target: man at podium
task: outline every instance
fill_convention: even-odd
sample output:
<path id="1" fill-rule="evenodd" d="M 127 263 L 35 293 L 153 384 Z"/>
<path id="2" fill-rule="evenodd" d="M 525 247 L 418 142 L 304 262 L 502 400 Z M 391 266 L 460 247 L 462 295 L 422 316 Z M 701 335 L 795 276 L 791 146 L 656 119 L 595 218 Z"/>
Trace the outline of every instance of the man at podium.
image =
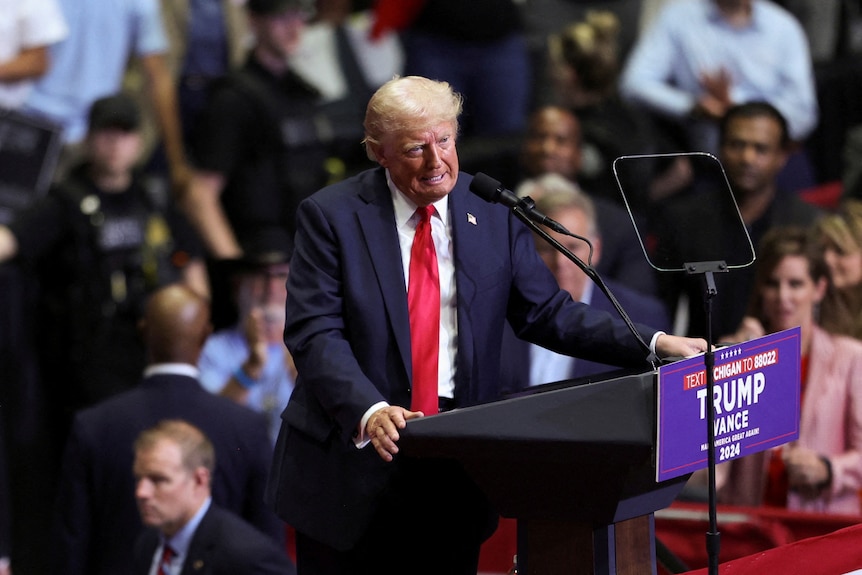
<path id="1" fill-rule="evenodd" d="M 399 433 L 414 419 L 454 408 L 492 401 L 499 397 L 500 349 L 504 321 L 508 320 L 520 337 L 565 353 L 608 363 L 647 367 L 647 353 L 624 323 L 612 315 L 575 301 L 560 288 L 538 255 L 530 230 L 501 206 L 494 206 L 467 192 L 473 176 L 460 172 L 456 147 L 461 99 L 448 84 L 419 77 L 399 77 L 383 85 L 370 100 L 364 121 L 366 151 L 380 166 L 317 192 L 300 205 L 288 292 L 285 342 L 295 359 L 298 375 L 295 390 L 283 414 L 267 496 L 281 517 L 296 529 L 298 573 L 357 574 L 363 573 L 476 575 L 480 543 L 493 532 L 497 514 L 459 466 L 399 455 Z M 638 335 L 658 356 L 683 356 L 704 351 L 706 341 L 672 336 L 638 324 Z"/>

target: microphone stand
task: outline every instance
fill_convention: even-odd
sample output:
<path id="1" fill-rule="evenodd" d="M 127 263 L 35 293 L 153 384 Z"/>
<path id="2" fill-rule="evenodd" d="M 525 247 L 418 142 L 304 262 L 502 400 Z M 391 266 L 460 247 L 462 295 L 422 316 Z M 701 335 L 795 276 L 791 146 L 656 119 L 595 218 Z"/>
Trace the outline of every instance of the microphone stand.
<path id="1" fill-rule="evenodd" d="M 618 313 L 647 355 L 647 361 L 652 364 L 654 369 L 658 358 L 651 350 L 635 327 L 631 319 L 595 269 L 584 262 L 530 219 L 523 206 L 530 207 L 533 201 L 525 197 L 522 202 L 512 208 L 513 213 L 533 231 L 579 267 L 601 290 L 608 298 Z M 558 223 L 560 228 L 557 232 L 576 237 Z"/>
<path id="2" fill-rule="evenodd" d="M 703 295 L 706 319 L 706 336 L 707 346 L 704 356 L 708 406 L 706 410 L 708 465 L 708 492 L 709 530 L 706 534 L 706 548 L 708 559 L 708 575 L 718 575 L 720 543 L 720 535 L 717 524 L 717 512 L 715 444 L 715 411 L 713 403 L 714 391 L 714 374 L 715 356 L 713 348 L 712 323 L 712 300 L 717 293 L 714 277 L 714 272 L 728 272 L 727 264 L 723 261 L 707 261 L 705 262 L 693 262 L 684 264 L 685 270 L 688 275 L 702 274 L 704 282 L 704 291 Z"/>

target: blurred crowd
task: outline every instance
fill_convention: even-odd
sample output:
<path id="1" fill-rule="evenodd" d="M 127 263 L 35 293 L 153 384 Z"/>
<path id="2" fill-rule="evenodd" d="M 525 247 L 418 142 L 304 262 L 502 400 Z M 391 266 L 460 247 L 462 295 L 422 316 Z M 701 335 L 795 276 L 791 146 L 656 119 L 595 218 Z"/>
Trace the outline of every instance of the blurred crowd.
<path id="1" fill-rule="evenodd" d="M 220 457 L 241 441 L 205 424 L 238 403 L 259 418 L 242 424 L 273 441 L 297 372 L 281 338 L 296 206 L 317 189 L 374 166 L 362 146 L 365 106 L 374 90 L 394 76 L 419 75 L 446 81 L 465 98 L 458 148 L 463 171 L 488 173 L 594 244 L 569 246 L 599 271 L 633 316 L 668 332 L 705 337 L 701 285 L 661 270 L 734 227 L 740 232 L 721 247 L 742 259 L 754 249 L 759 261 L 718 277 L 712 336 L 719 341 L 740 341 L 796 325 L 802 326 L 805 394 L 829 397 L 829 401 L 804 400 L 799 442 L 720 476 L 725 502 L 862 515 L 862 380 L 855 368 L 862 358 L 862 3 L 851 0 L 59 0 L 0 1 L 0 383 L 0 573 L 112 573 L 130 553 L 141 523 L 134 510 L 122 515 L 102 491 L 119 476 L 96 461 L 119 458 L 131 482 L 132 439 L 161 418 L 189 418 L 216 445 L 211 497 L 283 543 L 283 534 L 263 509 L 260 478 L 268 464 Z M 507 389 L 610 370 L 613 366 L 563 360 L 525 347 L 510 333 L 504 358 L 530 358 L 504 367 Z M 162 409 L 145 393 L 154 365 L 182 365 L 195 390 L 220 398 L 209 413 L 186 413 L 167 391 Z M 551 253 L 541 255 L 575 300 L 604 306 L 608 303 L 587 277 Z M 206 303 L 206 319 L 147 308 L 154 294 L 181 287 Z M 14 134 L 26 128 L 52 138 L 27 159 L 40 173 L 22 186 L 10 151 L 24 145 Z M 135 401 L 148 416 L 108 419 L 106 411 L 134 410 Z M 163 351 L 182 332 L 191 347 L 175 355 Z M 163 332 L 141 331 L 145 318 L 164 320 Z"/>

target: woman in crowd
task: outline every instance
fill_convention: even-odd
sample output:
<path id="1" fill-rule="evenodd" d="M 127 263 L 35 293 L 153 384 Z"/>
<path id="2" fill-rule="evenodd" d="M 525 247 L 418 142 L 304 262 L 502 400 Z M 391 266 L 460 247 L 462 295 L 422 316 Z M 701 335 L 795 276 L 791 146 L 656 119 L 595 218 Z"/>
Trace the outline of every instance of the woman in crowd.
<path id="1" fill-rule="evenodd" d="M 862 377 L 862 342 L 829 331 L 835 318 L 842 316 L 836 310 L 827 266 L 819 244 L 810 232 L 795 228 L 775 228 L 764 237 L 759 248 L 755 284 L 748 316 L 737 337 L 746 339 L 799 326 L 801 330 L 801 406 L 799 439 L 781 447 L 736 460 L 718 467 L 716 478 L 720 502 L 741 505 L 769 505 L 804 511 L 840 514 L 861 514 L 859 494 L 862 485 Z"/>
<path id="2" fill-rule="evenodd" d="M 815 230 L 817 239 L 824 251 L 824 256 L 829 269 L 831 281 L 847 313 L 845 325 L 841 326 L 841 332 L 862 340 L 862 200 L 848 200 L 842 206 L 839 212 L 821 218 L 816 225 Z"/>
<path id="3" fill-rule="evenodd" d="M 589 10 L 582 21 L 574 22 L 548 39 L 549 72 L 552 79 L 554 103 L 571 110 L 580 120 L 583 136 L 583 163 L 578 178 L 582 187 L 592 193 L 620 200 L 612 167 L 614 159 L 620 156 L 666 152 L 679 149 L 679 145 L 654 118 L 634 109 L 620 98 L 618 88 L 620 65 L 619 41 L 620 23 L 613 12 Z M 642 172 L 631 174 L 630 181 L 623 181 L 624 189 L 640 189 L 642 182 L 650 181 L 649 197 L 628 197 L 636 210 L 644 211 L 648 201 L 655 201 L 672 194 L 689 181 L 690 169 L 683 159 L 669 165 L 640 163 Z"/>

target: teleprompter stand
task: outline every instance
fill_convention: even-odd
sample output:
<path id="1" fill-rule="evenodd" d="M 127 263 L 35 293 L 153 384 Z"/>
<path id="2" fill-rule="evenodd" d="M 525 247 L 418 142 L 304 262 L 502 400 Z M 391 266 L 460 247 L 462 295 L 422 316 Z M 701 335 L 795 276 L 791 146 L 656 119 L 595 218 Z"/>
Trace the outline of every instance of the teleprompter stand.
<path id="1" fill-rule="evenodd" d="M 706 380 L 707 398 L 713 398 L 715 356 L 713 345 L 712 322 L 712 299 L 718 294 L 713 274 L 728 272 L 728 267 L 725 261 L 687 262 L 684 267 L 688 275 L 702 275 L 704 288 L 703 295 L 704 309 L 706 320 L 706 333 L 707 347 L 704 358 Z M 718 571 L 720 547 L 720 534 L 717 523 L 717 501 L 715 469 L 716 465 L 715 454 L 715 409 L 710 407 L 706 410 L 708 458 L 708 494 L 709 530 L 706 534 L 706 549 L 708 561 L 708 575 L 717 575 Z"/>
<path id="2" fill-rule="evenodd" d="M 717 291 L 714 274 L 750 266 L 755 260 L 754 248 L 725 172 L 717 158 L 705 152 L 682 153 L 619 157 L 614 161 L 613 168 L 622 197 L 636 230 L 639 224 L 630 206 L 637 205 L 637 200 L 649 197 L 650 193 L 637 175 L 662 173 L 667 165 L 687 165 L 691 171 L 692 181 L 687 196 L 676 202 L 652 206 L 652 213 L 661 214 L 666 218 L 654 223 L 655 243 L 647 250 L 648 231 L 638 231 L 645 257 L 652 267 L 663 274 L 683 272 L 689 276 L 701 275 L 704 287 L 702 294 L 706 317 L 706 333 L 707 349 L 704 356 L 708 397 L 713 397 L 715 356 L 713 350 L 712 303 Z M 710 529 L 706 536 L 706 548 L 710 575 L 717 575 L 720 542 L 716 516 L 714 409 L 707 409 L 707 427 L 709 486 Z"/>
<path id="3" fill-rule="evenodd" d="M 398 444 L 404 453 L 416 457 L 457 459 L 504 517 L 518 518 L 518 573 L 553 575 L 641 575 L 656 572 L 653 511 L 669 506 L 684 485 L 688 475 L 659 483 L 655 481 L 654 455 L 656 432 L 655 388 L 657 372 L 653 371 L 575 386 L 572 382 L 536 387 L 523 396 L 410 421 Z"/>

